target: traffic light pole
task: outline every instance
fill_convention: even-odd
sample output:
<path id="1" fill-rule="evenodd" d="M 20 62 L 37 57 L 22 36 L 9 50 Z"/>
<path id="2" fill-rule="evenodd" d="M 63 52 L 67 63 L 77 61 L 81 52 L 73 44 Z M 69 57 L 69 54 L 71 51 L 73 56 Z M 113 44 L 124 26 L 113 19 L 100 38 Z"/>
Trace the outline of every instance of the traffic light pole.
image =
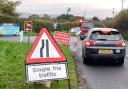
<path id="1" fill-rule="evenodd" d="M 67 21 L 66 25 L 67 24 L 66 28 L 67 30 L 67 34 L 68 32 L 68 21 L 69 19 L 68 12 L 71 11 L 71 8 L 68 8 L 67 11 Z"/>

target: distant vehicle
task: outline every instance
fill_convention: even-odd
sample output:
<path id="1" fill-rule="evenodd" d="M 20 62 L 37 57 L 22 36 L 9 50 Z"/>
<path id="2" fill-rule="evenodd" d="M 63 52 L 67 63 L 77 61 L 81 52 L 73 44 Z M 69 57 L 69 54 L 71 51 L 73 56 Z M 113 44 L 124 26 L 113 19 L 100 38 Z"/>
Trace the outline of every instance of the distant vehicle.
<path id="1" fill-rule="evenodd" d="M 75 33 L 77 36 L 80 35 L 80 27 L 73 27 L 75 28 L 71 28 L 71 33 Z"/>
<path id="2" fill-rule="evenodd" d="M 89 30 L 87 36 L 83 41 L 82 46 L 82 51 L 83 63 L 88 63 L 88 61 L 93 60 L 100 60 L 101 57 L 103 59 L 101 60 L 113 61 L 117 64 L 123 65 L 124 64 L 124 60 L 126 52 L 126 46 L 125 42 L 122 37 L 119 31 L 115 29 L 109 28 L 93 28 Z"/>
<path id="3" fill-rule="evenodd" d="M 81 22 L 80 27 L 80 39 L 82 40 L 86 37 L 88 30 L 95 27 L 93 22 L 89 20 Z"/>

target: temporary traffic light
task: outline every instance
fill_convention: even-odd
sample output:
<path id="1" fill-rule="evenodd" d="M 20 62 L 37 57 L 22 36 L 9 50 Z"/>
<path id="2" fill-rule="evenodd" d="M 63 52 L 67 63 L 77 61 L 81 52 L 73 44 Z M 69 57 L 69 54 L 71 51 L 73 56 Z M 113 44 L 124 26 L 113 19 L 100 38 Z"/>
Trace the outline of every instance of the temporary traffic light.
<path id="1" fill-rule="evenodd" d="M 82 18 L 80 18 L 79 21 L 79 25 L 80 27 L 83 22 L 85 20 Z"/>

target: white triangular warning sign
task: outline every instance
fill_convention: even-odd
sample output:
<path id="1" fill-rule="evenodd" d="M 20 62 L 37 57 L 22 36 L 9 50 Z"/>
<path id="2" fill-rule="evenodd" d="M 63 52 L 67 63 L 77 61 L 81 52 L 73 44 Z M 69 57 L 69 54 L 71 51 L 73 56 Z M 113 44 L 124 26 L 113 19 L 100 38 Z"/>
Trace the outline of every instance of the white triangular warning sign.
<path id="1" fill-rule="evenodd" d="M 34 43 L 33 44 L 31 49 L 28 54 L 26 58 L 26 64 L 36 63 L 40 63 L 53 62 L 65 62 L 66 60 L 66 59 L 63 53 L 60 49 L 59 47 L 52 36 L 50 34 L 46 28 L 42 28 Z"/>

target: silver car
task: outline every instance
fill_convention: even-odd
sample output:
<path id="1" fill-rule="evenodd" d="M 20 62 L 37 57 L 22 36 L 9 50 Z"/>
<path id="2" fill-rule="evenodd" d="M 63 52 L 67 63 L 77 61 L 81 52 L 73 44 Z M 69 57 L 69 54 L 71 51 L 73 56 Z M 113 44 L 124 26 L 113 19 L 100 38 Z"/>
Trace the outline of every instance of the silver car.
<path id="1" fill-rule="evenodd" d="M 93 28 L 89 30 L 86 38 L 83 40 L 82 45 L 82 51 L 83 63 L 88 63 L 88 61 L 93 60 L 100 60 L 100 59 L 102 60 L 113 61 L 117 64 L 122 65 L 124 64 L 124 60 L 126 51 L 126 46 L 125 42 L 122 37 L 119 31 L 115 29 L 111 28 Z"/>

